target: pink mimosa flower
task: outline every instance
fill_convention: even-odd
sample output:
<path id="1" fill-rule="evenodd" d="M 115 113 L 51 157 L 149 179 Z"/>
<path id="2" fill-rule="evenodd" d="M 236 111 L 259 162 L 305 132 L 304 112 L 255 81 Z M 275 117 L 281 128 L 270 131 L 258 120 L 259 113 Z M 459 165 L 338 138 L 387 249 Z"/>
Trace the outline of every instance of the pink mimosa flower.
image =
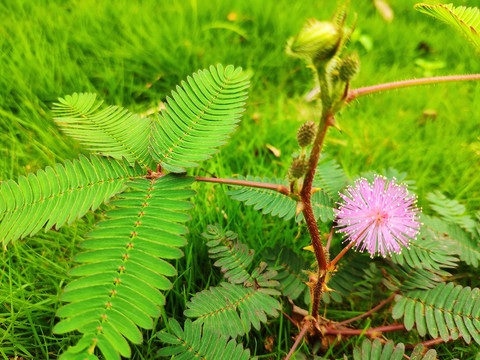
<path id="1" fill-rule="evenodd" d="M 356 181 L 354 187 L 349 186 L 346 190 L 345 195 L 340 193 L 343 203 L 339 203 L 339 209 L 335 210 L 338 232 L 344 233 L 345 241 L 355 242 L 355 249 L 362 251 L 367 250 L 373 256 L 378 253 L 384 257 L 388 254 L 401 252 L 403 246 L 408 247 L 410 241 L 415 239 L 419 231 L 421 224 L 418 216 L 420 212 L 416 205 L 417 200 L 416 195 L 410 194 L 407 190 L 406 185 L 396 184 L 394 180 L 388 181 L 384 177 L 376 176 L 372 185 L 364 177 Z"/>

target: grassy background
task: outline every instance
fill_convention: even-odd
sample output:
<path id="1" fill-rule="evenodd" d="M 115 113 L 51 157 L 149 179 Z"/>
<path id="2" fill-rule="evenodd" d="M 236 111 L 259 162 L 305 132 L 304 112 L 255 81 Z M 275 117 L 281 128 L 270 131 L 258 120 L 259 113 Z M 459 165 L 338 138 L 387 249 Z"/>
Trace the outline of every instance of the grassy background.
<path id="1" fill-rule="evenodd" d="M 303 102 L 303 96 L 312 86 L 309 72 L 300 62 L 284 56 L 285 39 L 297 32 L 307 17 L 328 18 L 336 6 L 336 1 L 245 0 L 216 2 L 200 0 L 165 2 L 154 1 L 42 0 L 5 0 L 0 3 L 0 111 L 0 180 L 6 180 L 76 156 L 83 151 L 79 144 L 58 132 L 48 110 L 57 97 L 74 92 L 94 91 L 109 104 L 123 105 L 133 111 L 142 112 L 157 105 L 179 81 L 196 70 L 218 63 L 239 65 L 252 74 L 249 104 L 241 125 L 219 155 L 204 165 L 204 169 L 223 177 L 240 174 L 285 176 L 291 153 L 296 150 L 295 132 L 299 125 L 312 117 L 311 106 Z M 408 174 L 408 179 L 415 180 L 421 204 L 423 195 L 436 189 L 465 204 L 470 212 L 480 209 L 480 140 L 478 104 L 480 100 L 480 83 L 463 83 L 400 90 L 361 98 L 344 111 L 338 119 L 344 132 L 329 131 L 326 147 L 350 175 L 392 167 Z M 58 353 L 70 343 L 70 337 L 53 336 L 51 332 L 60 293 L 79 240 L 96 219 L 92 214 L 73 225 L 54 233 L 42 234 L 9 247 L 0 259 L 0 354 L 6 359 L 21 356 L 27 359 L 55 359 Z M 358 15 L 356 35 L 350 49 L 358 51 L 362 60 L 362 71 L 353 83 L 354 87 L 422 76 L 480 72 L 479 58 L 463 38 L 442 24 L 413 10 L 414 0 L 390 0 L 396 16 L 392 24 L 385 23 L 368 0 L 357 0 L 350 6 Z M 197 210 L 190 225 L 189 245 L 184 249 L 186 256 L 178 263 L 179 275 L 170 294 L 166 314 L 180 316 L 189 297 L 205 285 L 218 281 L 218 272 L 211 271 L 200 235 L 208 223 L 217 222 L 227 225 L 258 251 L 266 246 L 291 243 L 298 231 L 294 224 L 267 219 L 240 204 L 229 202 L 220 186 L 198 184 Z M 270 358 L 282 358 L 288 352 L 292 328 L 284 320 L 277 320 L 266 331 L 276 339 Z M 440 358 L 472 358 L 478 349 L 459 341 L 438 347 Z M 151 359 L 158 346 L 151 331 L 133 359 Z M 339 316 L 344 318 L 377 302 L 372 299 L 360 306 L 344 305 Z M 353 339 L 327 351 L 329 357 L 340 358 L 357 339 Z M 250 337 L 250 348 L 266 353 L 260 338 Z M 414 335 L 396 334 L 392 338 L 406 342 L 418 342 Z M 268 143 L 282 151 L 278 159 L 266 147 Z M 433 119 L 423 117 L 424 110 L 432 110 L 438 115 Z M 303 232 L 298 241 L 298 249 L 308 241 Z M 473 1 L 456 1 L 456 5 L 476 5 Z M 419 60 L 431 66 L 418 66 Z M 194 173 L 205 174 L 200 168 Z"/>

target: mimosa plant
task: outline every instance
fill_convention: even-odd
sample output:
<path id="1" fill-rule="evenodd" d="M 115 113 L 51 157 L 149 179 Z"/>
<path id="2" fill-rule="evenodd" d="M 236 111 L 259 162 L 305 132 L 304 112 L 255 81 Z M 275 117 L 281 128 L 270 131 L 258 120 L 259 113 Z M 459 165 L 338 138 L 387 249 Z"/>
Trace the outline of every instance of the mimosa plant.
<path id="1" fill-rule="evenodd" d="M 480 260 L 478 223 L 465 228 L 465 222 L 448 216 L 456 204 L 437 195 L 430 196 L 441 218 L 422 215 L 416 204 L 416 195 L 400 180 L 390 176 L 368 175 L 352 181 L 332 159 L 320 155 L 329 128 L 339 128 L 334 115 L 363 95 L 407 86 L 480 79 L 478 74 L 419 79 L 352 89 L 349 84 L 360 68 L 359 56 L 344 50 L 354 29 L 346 25 L 347 9 L 342 6 L 330 21 L 309 20 L 299 34 L 288 41 L 287 53 L 306 62 L 319 89 L 317 99 L 319 117 L 302 124 L 297 135 L 299 148 L 285 178 L 238 177 L 227 179 L 188 176 L 189 169 L 212 157 L 235 130 L 246 104 L 249 81 L 240 68 L 218 65 L 194 73 L 179 85 L 166 100 L 165 107 L 157 117 L 141 117 L 117 106 L 104 107 L 94 94 L 74 94 L 60 99 L 53 107 L 54 119 L 62 130 L 84 145 L 92 154 L 27 175 L 0 183 L 0 237 L 7 252 L 11 243 L 35 234 L 68 225 L 105 203 L 110 205 L 103 217 L 79 245 L 83 251 L 74 258 L 76 266 L 68 273 L 73 279 L 63 288 L 55 333 L 80 332 L 78 342 L 61 355 L 60 359 L 118 359 L 132 356 L 130 345 L 142 343 L 142 329 L 152 329 L 167 300 L 162 292 L 173 286 L 169 279 L 178 275 L 169 260 L 181 258 L 192 205 L 188 200 L 196 194 L 190 187 L 197 181 L 232 185 L 231 197 L 267 214 L 306 223 L 316 261 L 313 267 L 308 266 L 306 258 L 287 249 L 267 249 L 261 256 L 264 261 L 254 263 L 253 252 L 231 231 L 212 224 L 205 233 L 210 256 L 224 274 L 224 282 L 193 295 L 183 315 L 188 318 L 181 326 L 179 319 L 171 319 L 157 336 L 164 344 L 158 355 L 180 359 L 249 359 L 251 352 L 238 341 L 253 328 L 259 329 L 271 318 L 288 311 L 279 301 L 282 296 L 290 298 L 293 313 L 301 316 L 298 335 L 287 357 L 292 359 L 304 335 L 312 345 L 331 335 L 341 338 L 361 334 L 374 338 L 353 351 L 354 359 L 399 359 L 404 355 L 405 347 L 379 337 L 389 331 L 416 329 L 420 336 L 430 335 L 433 339 L 416 347 L 410 359 L 434 359 L 435 350 L 425 351 L 425 346 L 462 337 L 468 345 L 472 340 L 480 344 L 480 289 L 456 285 L 447 269 L 455 267 L 461 260 L 477 268 Z M 365 314 L 342 322 L 320 316 L 320 304 L 347 297 L 366 283 L 381 284 L 390 295 Z M 478 45 L 479 10 L 442 6 L 417 5 L 419 9 L 448 21 L 466 32 L 470 40 Z M 404 320 L 377 328 L 351 329 L 347 324 L 370 315 L 393 300 L 392 318 Z M 369 253 L 371 259 L 362 255 L 343 257 L 351 247 Z M 336 232 L 343 233 L 346 247 L 332 241 Z M 327 238 L 319 232 L 319 220 L 331 229 Z"/>

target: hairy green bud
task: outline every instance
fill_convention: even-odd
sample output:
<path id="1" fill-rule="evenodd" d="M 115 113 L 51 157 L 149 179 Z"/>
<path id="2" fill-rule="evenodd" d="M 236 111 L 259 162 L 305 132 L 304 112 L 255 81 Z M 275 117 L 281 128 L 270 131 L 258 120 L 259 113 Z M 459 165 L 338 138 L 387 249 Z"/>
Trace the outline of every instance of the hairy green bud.
<path id="1" fill-rule="evenodd" d="M 304 123 L 299 129 L 297 133 L 297 140 L 300 147 L 303 148 L 311 144 L 313 141 L 315 137 L 317 129 L 315 122 L 311 121 L 307 121 L 309 122 Z"/>
<path id="2" fill-rule="evenodd" d="M 287 52 L 290 56 L 322 61 L 327 60 L 333 57 L 337 51 L 342 39 L 343 33 L 342 28 L 331 22 L 310 19 L 297 36 L 289 39 L 287 46 Z"/>
<path id="3" fill-rule="evenodd" d="M 357 54 L 351 54 L 346 57 L 347 58 L 342 59 L 341 63 L 339 67 L 339 73 L 340 79 L 346 82 L 351 80 L 356 76 L 360 69 L 360 62 L 359 58 Z"/>
<path id="4" fill-rule="evenodd" d="M 302 158 L 295 158 L 292 162 L 288 172 L 288 178 L 292 181 L 300 178 L 305 174 L 306 168 L 306 163 L 304 159 Z"/>

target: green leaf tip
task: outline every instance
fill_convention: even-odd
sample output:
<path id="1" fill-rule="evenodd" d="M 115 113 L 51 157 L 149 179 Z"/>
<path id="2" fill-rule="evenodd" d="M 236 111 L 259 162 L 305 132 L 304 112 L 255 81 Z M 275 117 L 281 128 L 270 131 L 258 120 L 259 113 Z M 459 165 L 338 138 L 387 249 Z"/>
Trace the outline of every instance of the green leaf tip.
<path id="1" fill-rule="evenodd" d="M 480 10 L 475 7 L 467 7 L 463 6 L 455 7 L 451 4 L 441 4 L 431 5 L 420 3 L 414 6 L 415 9 L 421 12 L 436 18 L 448 24 L 464 35 L 474 46 L 480 54 Z"/>

